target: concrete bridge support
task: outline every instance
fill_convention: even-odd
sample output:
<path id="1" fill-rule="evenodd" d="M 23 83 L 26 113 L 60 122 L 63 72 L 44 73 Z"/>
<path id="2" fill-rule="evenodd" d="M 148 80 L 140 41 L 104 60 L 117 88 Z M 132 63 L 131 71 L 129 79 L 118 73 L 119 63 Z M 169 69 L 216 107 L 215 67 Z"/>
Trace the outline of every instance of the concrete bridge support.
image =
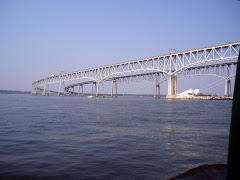
<path id="1" fill-rule="evenodd" d="M 79 85 L 78 97 L 79 96 L 83 96 L 83 85 Z M 80 94 L 80 90 L 81 88 L 81 92 Z"/>
<path id="2" fill-rule="evenodd" d="M 97 89 L 96 82 L 93 82 L 92 85 L 92 89 L 91 96 L 95 96 L 97 93 Z M 94 93 L 94 91 L 95 91 L 95 92 Z"/>
<path id="3" fill-rule="evenodd" d="M 74 96 L 74 87 L 69 87 L 67 90 L 67 95 L 72 96 Z"/>
<path id="4" fill-rule="evenodd" d="M 112 81 L 111 97 L 117 97 L 117 83 L 115 79 Z M 115 93 L 114 95 L 114 91 L 115 89 Z"/>
<path id="5" fill-rule="evenodd" d="M 72 96 L 74 96 L 74 85 L 72 88 L 73 92 L 72 90 Z"/>
<path id="6" fill-rule="evenodd" d="M 177 90 L 177 76 L 175 75 L 171 75 L 169 76 L 168 89 L 168 96 L 170 96 L 177 95 L 178 91 Z"/>
<path id="7" fill-rule="evenodd" d="M 155 87 L 155 93 L 154 98 L 160 98 L 160 84 L 156 84 Z"/>
<path id="8" fill-rule="evenodd" d="M 58 95 L 59 97 L 62 93 L 64 96 L 66 95 L 65 84 L 63 80 L 62 82 L 60 82 L 59 86 Z"/>
<path id="9" fill-rule="evenodd" d="M 225 96 L 231 96 L 231 80 L 227 78 L 225 81 Z"/>

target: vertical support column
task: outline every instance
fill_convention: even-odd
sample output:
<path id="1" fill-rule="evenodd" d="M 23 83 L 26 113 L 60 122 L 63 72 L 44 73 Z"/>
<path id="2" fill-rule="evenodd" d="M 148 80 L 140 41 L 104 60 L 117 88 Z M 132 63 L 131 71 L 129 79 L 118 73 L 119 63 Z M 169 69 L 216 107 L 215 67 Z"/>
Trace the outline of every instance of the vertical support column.
<path id="1" fill-rule="evenodd" d="M 92 85 L 92 89 L 91 96 L 96 96 L 97 95 L 97 91 L 96 82 L 93 82 Z M 93 92 L 94 90 L 94 85 L 95 87 L 95 93 Z"/>
<path id="2" fill-rule="evenodd" d="M 111 93 L 111 97 L 113 97 L 113 91 L 114 83 L 114 79 L 112 82 Z"/>
<path id="3" fill-rule="evenodd" d="M 68 95 L 71 96 L 71 88 L 69 86 L 68 91 Z"/>
<path id="4" fill-rule="evenodd" d="M 45 83 L 44 88 L 42 94 L 44 97 L 46 93 L 46 85 Z"/>
<path id="5" fill-rule="evenodd" d="M 97 83 L 95 83 L 95 96 L 98 97 L 98 92 Z"/>
<path id="6" fill-rule="evenodd" d="M 231 96 L 231 80 L 229 78 L 229 67 L 227 64 L 226 69 L 226 73 L 225 88 L 225 96 Z"/>
<path id="7" fill-rule="evenodd" d="M 61 81 L 59 85 L 58 96 L 60 96 L 61 90 L 61 86 L 62 82 Z"/>
<path id="8" fill-rule="evenodd" d="M 73 91 L 73 97 L 74 95 L 74 86 L 72 87 Z"/>
<path id="9" fill-rule="evenodd" d="M 83 96 L 83 85 L 81 85 L 82 91 L 81 96 Z"/>
<path id="10" fill-rule="evenodd" d="M 61 81 L 59 86 L 58 95 L 59 97 L 61 94 L 62 93 L 65 97 L 66 93 L 65 85 L 64 81 Z"/>
<path id="11" fill-rule="evenodd" d="M 92 82 L 92 87 L 91 96 L 93 96 L 93 84 Z"/>
<path id="12" fill-rule="evenodd" d="M 231 96 L 231 80 L 227 78 L 225 81 L 225 96 Z"/>
<path id="13" fill-rule="evenodd" d="M 49 96 L 50 95 L 50 91 L 49 84 L 47 84 L 47 95 Z"/>
<path id="14" fill-rule="evenodd" d="M 155 93 L 154 98 L 160 98 L 160 84 L 156 84 L 155 87 Z"/>
<path id="15" fill-rule="evenodd" d="M 79 97 L 80 95 L 80 85 L 79 83 L 78 95 Z"/>
<path id="16" fill-rule="evenodd" d="M 66 91 L 65 96 L 67 96 L 69 92 L 69 89 L 67 87 Z"/>
<path id="17" fill-rule="evenodd" d="M 157 84 L 155 84 L 155 91 L 154 98 L 158 97 L 157 96 Z"/>
<path id="18" fill-rule="evenodd" d="M 168 96 L 177 95 L 178 91 L 177 90 L 177 76 L 175 75 L 171 75 L 169 76 L 168 89 Z"/>
<path id="19" fill-rule="evenodd" d="M 112 81 L 111 97 L 117 97 L 117 83 L 115 79 Z M 114 91 L 115 89 L 115 93 L 114 95 Z"/>
<path id="20" fill-rule="evenodd" d="M 115 97 L 117 97 L 117 83 L 115 79 L 115 94 L 116 92 Z"/>
<path id="21" fill-rule="evenodd" d="M 174 76 L 174 95 L 177 95 L 178 94 L 177 81 L 177 76 Z"/>
<path id="22" fill-rule="evenodd" d="M 169 76 L 168 87 L 168 96 L 172 95 L 172 75 Z"/>

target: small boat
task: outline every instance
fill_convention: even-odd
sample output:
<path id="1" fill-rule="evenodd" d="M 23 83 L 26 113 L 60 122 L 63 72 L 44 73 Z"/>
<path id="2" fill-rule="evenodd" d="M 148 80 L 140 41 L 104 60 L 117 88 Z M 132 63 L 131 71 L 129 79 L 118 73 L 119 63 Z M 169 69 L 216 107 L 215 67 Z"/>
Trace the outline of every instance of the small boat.
<path id="1" fill-rule="evenodd" d="M 88 96 L 88 98 L 93 98 L 95 96 Z"/>

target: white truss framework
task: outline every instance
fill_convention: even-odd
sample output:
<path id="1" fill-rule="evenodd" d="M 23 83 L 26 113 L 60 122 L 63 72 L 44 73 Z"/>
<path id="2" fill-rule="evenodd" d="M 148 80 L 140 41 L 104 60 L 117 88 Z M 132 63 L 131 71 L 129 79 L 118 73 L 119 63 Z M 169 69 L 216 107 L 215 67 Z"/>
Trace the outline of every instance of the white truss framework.
<path id="1" fill-rule="evenodd" d="M 185 77 L 195 76 L 204 75 L 211 75 L 220 77 L 225 79 L 229 79 L 234 78 L 236 74 L 237 62 L 229 62 L 231 63 L 226 63 L 210 65 L 200 66 L 189 68 L 184 71 L 182 71 L 176 76 L 180 78 Z M 127 83 L 138 82 L 149 82 L 155 84 L 160 84 L 169 79 L 168 74 L 160 72 L 155 72 L 153 73 L 136 74 L 134 75 L 122 76 L 109 79 L 105 81 L 116 81 L 117 84 Z M 88 81 L 86 82 L 78 83 L 67 86 L 65 88 L 67 92 L 71 90 L 69 89 L 75 87 L 82 85 L 96 83 L 96 81 Z"/>
<path id="2" fill-rule="evenodd" d="M 212 65 L 200 66 L 186 69 L 185 71 L 182 71 L 176 76 L 180 78 L 185 77 L 195 76 L 204 75 L 211 75 L 220 77 L 225 79 L 229 79 L 234 78 L 236 74 L 237 62 L 233 62 L 229 63 L 225 63 Z M 119 84 L 124 83 L 141 82 L 145 81 L 150 82 L 154 84 L 160 84 L 165 81 L 169 78 L 168 74 L 159 72 L 155 72 L 157 73 L 150 73 L 140 74 L 129 76 L 124 76 L 115 78 L 117 83 Z"/>
<path id="3" fill-rule="evenodd" d="M 195 49 L 185 51 L 177 52 L 156 56 L 140 59 L 119 63 L 88 69 L 67 73 L 57 75 L 53 75 L 36 81 L 32 83 L 33 90 L 40 86 L 43 86 L 47 84 L 51 84 L 72 81 L 89 79 L 97 82 L 101 82 L 111 78 L 116 77 L 120 75 L 136 73 L 150 71 L 161 72 L 170 75 L 178 74 L 192 67 L 198 66 L 201 64 L 207 64 L 215 62 L 219 63 L 224 61 L 226 62 L 230 60 L 238 58 L 240 47 L 240 41 L 235 41 L 237 42 L 233 42 L 217 45 L 211 46 Z"/>
<path id="4" fill-rule="evenodd" d="M 190 68 L 177 74 L 177 77 L 186 77 L 200 75 L 212 75 L 220 77 L 226 79 L 230 79 L 234 77 L 235 77 L 236 73 L 237 66 L 237 62 L 231 62 L 231 63 L 213 64 L 214 65 L 202 66 Z"/>
<path id="5" fill-rule="evenodd" d="M 168 74 L 160 72 L 156 72 L 152 73 L 138 74 L 135 75 L 125 76 L 118 77 L 116 78 L 115 79 L 118 85 L 119 84 L 125 83 L 140 82 L 149 82 L 155 84 L 159 84 L 167 80 L 168 78 Z"/>

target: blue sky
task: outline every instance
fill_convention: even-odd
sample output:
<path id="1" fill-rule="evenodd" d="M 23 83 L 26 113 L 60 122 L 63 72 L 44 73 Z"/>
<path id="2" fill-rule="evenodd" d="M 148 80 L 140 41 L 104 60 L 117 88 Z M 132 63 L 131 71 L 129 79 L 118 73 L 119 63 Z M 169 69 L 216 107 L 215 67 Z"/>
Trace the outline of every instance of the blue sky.
<path id="1" fill-rule="evenodd" d="M 82 0 L 75 1 L 71 0 L 58 0 L 24 1 L 0 0 L 0 89 L 23 90 L 31 90 L 31 83 L 37 79 L 56 74 L 78 70 L 140 58 L 167 53 L 170 48 L 174 48 L 178 51 L 234 41 L 240 40 L 240 36 L 239 32 L 240 28 L 239 20 L 240 14 L 240 2 L 235 0 L 203 0 L 199 1 L 191 0 L 174 0 L 170 1 L 160 0 Z M 182 82 L 182 89 L 187 88 L 188 83 Z M 141 87 L 145 93 L 150 92 L 149 88 Z M 192 79 L 192 86 L 197 88 Z"/>

